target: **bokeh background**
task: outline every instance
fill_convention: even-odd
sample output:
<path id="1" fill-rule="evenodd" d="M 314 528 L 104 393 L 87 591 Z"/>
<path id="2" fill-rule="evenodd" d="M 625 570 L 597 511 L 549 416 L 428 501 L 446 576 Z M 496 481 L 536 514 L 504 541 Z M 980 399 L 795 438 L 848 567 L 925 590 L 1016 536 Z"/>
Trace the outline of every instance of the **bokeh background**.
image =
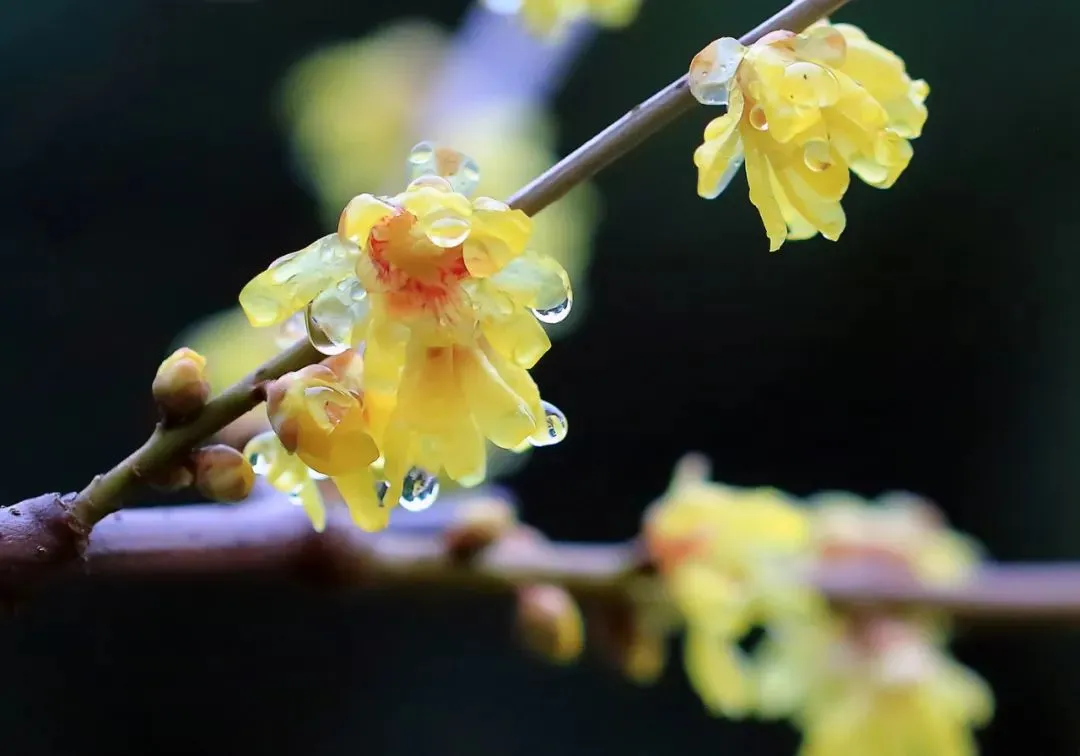
<path id="1" fill-rule="evenodd" d="M 599 224 L 580 322 L 536 368 L 537 381 L 571 419 L 567 442 L 537 454 L 511 481 L 528 521 L 559 539 L 606 540 L 630 537 L 682 451 L 699 448 L 714 457 L 717 479 L 740 485 L 772 484 L 800 495 L 837 487 L 869 495 L 900 487 L 927 495 L 1001 560 L 1080 558 L 1080 468 L 1080 284 L 1076 83 L 1080 68 L 1069 38 L 1080 12 L 1067 2 L 1008 4 L 995 0 L 861 0 L 839 15 L 906 57 L 911 72 L 931 82 L 930 119 L 910 170 L 887 194 L 855 184 L 844 202 L 851 222 L 840 242 L 792 242 L 772 256 L 741 177 L 714 203 L 696 199 L 691 153 L 711 112 L 694 112 L 599 177 Z M 200 317 L 230 306 L 243 283 L 271 260 L 328 232 L 325 213 L 299 170 L 280 102 L 281 83 L 294 64 L 323 45 L 358 39 L 407 12 L 453 28 L 466 4 L 447 0 L 381 1 L 13 0 L 0 4 L 0 284 L 11 321 L 4 332 L 5 462 L 2 501 L 78 487 L 140 443 L 153 420 L 148 381 L 177 334 Z M 509 604 L 463 595 L 427 598 L 318 593 L 278 583 L 222 576 L 210 581 L 118 581 L 66 586 L 1 623 L 0 734 L 4 754 L 415 754 L 464 755 L 793 753 L 797 737 L 784 726 L 727 723 L 707 718 L 676 663 L 655 688 L 638 690 L 591 661 L 563 671 L 530 660 L 511 642 Z M 582 53 L 554 102 L 556 150 L 566 152 L 676 75 L 711 37 L 740 34 L 777 9 L 778 3 L 647 0 L 639 20 L 625 31 L 603 33 Z M 1080 746 L 1080 652 L 1067 630 L 976 630 L 959 638 L 957 653 L 993 683 L 1000 711 L 983 738 L 985 754 L 1075 754 Z"/>

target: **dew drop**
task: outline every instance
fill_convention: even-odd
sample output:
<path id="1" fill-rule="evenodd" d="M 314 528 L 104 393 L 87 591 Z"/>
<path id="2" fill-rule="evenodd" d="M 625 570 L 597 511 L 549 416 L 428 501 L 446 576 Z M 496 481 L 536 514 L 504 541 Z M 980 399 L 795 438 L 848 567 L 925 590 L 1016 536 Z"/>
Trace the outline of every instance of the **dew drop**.
<path id="1" fill-rule="evenodd" d="M 296 343 L 297 341 L 306 337 L 304 313 L 298 312 L 280 324 L 277 334 L 275 336 L 275 343 L 279 349 L 286 349 Z"/>
<path id="2" fill-rule="evenodd" d="M 385 504 L 384 500 L 389 488 L 389 484 L 385 481 L 377 481 L 375 484 L 375 489 L 376 495 L 379 500 L 381 505 Z"/>
<path id="3" fill-rule="evenodd" d="M 426 168 L 434 162 L 436 146 L 432 141 L 421 141 L 412 147 L 407 157 L 407 161 L 411 172 L 416 167 Z"/>
<path id="4" fill-rule="evenodd" d="M 303 488 L 302 485 L 297 485 L 288 491 L 286 495 L 290 503 L 301 508 L 303 505 L 302 492 Z"/>
<path id="5" fill-rule="evenodd" d="M 746 49 L 738 40 L 731 38 L 723 38 L 714 41 L 695 56 L 691 63 L 688 79 L 690 93 L 701 103 L 707 105 L 727 105 L 730 87 Z"/>
<path id="6" fill-rule="evenodd" d="M 744 164 L 745 156 L 744 149 L 740 146 L 737 152 L 732 158 L 728 165 L 708 194 L 702 196 L 707 199 L 714 199 L 720 195 L 730 184 Z"/>
<path id="7" fill-rule="evenodd" d="M 480 182 L 481 175 L 478 163 L 471 157 L 463 155 L 461 163 L 456 173 L 448 177 L 450 181 L 456 191 L 467 196 L 472 194 L 476 189 Z"/>
<path id="8" fill-rule="evenodd" d="M 265 455 L 258 453 L 252 453 L 248 458 L 255 475 L 264 476 L 268 473 L 271 468 L 270 460 Z"/>
<path id="9" fill-rule="evenodd" d="M 754 105 L 749 112 L 749 121 L 752 127 L 760 131 L 767 131 L 769 127 L 766 115 L 764 109 L 759 105 Z"/>
<path id="10" fill-rule="evenodd" d="M 461 245 L 468 237 L 471 230 L 471 225 L 469 221 L 457 216 L 444 216 L 429 220 L 425 219 L 423 224 L 425 233 L 429 240 L 437 246 L 448 249 Z"/>
<path id="11" fill-rule="evenodd" d="M 547 401 L 541 401 L 545 414 L 544 426 L 538 434 L 530 438 L 531 445 L 537 447 L 548 446 L 560 443 L 566 438 L 568 430 L 568 424 L 565 414 L 553 404 Z"/>
<path id="12" fill-rule="evenodd" d="M 571 312 L 573 301 L 573 293 L 568 281 L 564 281 L 564 290 L 562 299 L 552 304 L 532 309 L 534 316 L 543 323 L 554 324 L 561 322 L 567 318 Z"/>
<path id="13" fill-rule="evenodd" d="M 309 340 L 316 350 L 325 355 L 332 356 L 345 352 L 350 346 L 346 343 L 341 343 L 335 340 L 315 319 L 312 314 L 312 307 L 310 303 L 304 311 L 306 332 Z"/>
<path id="14" fill-rule="evenodd" d="M 812 171 L 816 172 L 820 172 L 824 171 L 830 167 L 832 163 L 829 144 L 827 140 L 822 140 L 814 139 L 807 142 L 803 148 L 803 157 L 805 165 Z"/>
<path id="15" fill-rule="evenodd" d="M 442 192 L 452 192 L 453 188 L 449 181 L 442 177 L 433 174 L 429 175 L 423 175 L 416 178 L 409 183 L 407 187 L 407 191 L 414 190 L 426 187 L 432 188 Z"/>
<path id="16" fill-rule="evenodd" d="M 403 491 L 399 500 L 400 506 L 407 510 L 416 512 L 426 510 L 434 503 L 438 496 L 440 488 L 437 477 L 418 467 L 413 467 L 403 480 Z"/>

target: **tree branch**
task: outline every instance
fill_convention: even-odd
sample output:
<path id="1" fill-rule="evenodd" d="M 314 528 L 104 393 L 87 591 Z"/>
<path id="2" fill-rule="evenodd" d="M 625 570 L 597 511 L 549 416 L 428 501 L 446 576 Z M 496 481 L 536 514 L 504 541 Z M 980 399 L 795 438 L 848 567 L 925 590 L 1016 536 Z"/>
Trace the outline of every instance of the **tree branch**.
<path id="1" fill-rule="evenodd" d="M 248 502 L 240 505 L 198 505 L 129 510 L 108 517 L 90 534 L 84 572 L 93 575 L 147 576 L 204 574 L 275 573 L 324 585 L 504 593 L 525 584 L 558 583 L 580 599 L 620 600 L 641 595 L 646 584 L 657 579 L 634 542 L 602 544 L 552 542 L 515 531 L 467 557 L 454 550 L 449 534 L 458 524 L 461 505 L 490 493 L 450 495 L 429 513 L 435 517 L 403 517 L 382 533 L 368 534 L 354 527 L 340 508 L 333 507 L 326 532 L 316 534 L 303 512 L 267 486 Z M 913 608 L 938 609 L 970 623 L 1043 622 L 1080 626 L 1080 564 L 989 564 L 984 565 L 971 581 L 949 588 L 931 588 L 884 566 L 835 566 L 812 577 L 811 582 L 831 601 L 850 608 L 899 610 Z"/>

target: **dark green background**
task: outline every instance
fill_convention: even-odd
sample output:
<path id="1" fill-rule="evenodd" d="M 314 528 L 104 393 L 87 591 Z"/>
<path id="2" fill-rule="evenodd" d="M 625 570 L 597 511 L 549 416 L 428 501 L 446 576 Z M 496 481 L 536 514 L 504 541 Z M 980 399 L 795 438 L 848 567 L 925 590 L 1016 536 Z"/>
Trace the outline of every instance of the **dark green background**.
<path id="1" fill-rule="evenodd" d="M 573 430 L 564 445 L 539 453 L 514 481 L 528 519 L 558 539 L 616 539 L 634 533 L 642 507 L 663 489 L 675 458 L 692 447 L 712 454 L 719 479 L 736 484 L 773 484 L 800 494 L 840 487 L 868 495 L 899 487 L 925 493 L 1002 559 L 1075 558 L 1080 552 L 1077 459 L 1080 425 L 1078 117 L 1075 3 L 987 0 L 859 0 L 840 15 L 904 55 L 912 72 L 931 82 L 930 119 L 910 170 L 887 194 L 855 184 L 844 202 L 851 222 L 840 243 L 804 241 L 771 256 L 742 178 L 716 203 L 696 199 L 690 155 L 711 112 L 688 116 L 599 178 L 607 207 L 589 283 L 593 293 L 586 321 L 535 370 L 546 394 L 569 414 Z M 268 2 L 6 0 L 0 7 L 0 288 L 10 317 L 4 332 L 4 502 L 48 490 L 72 490 L 141 442 L 152 420 L 148 382 L 173 336 L 198 316 L 229 305 L 244 282 L 272 258 L 322 235 L 315 205 L 294 175 L 273 105 L 276 85 L 291 63 L 320 44 L 362 36 L 404 9 L 453 24 L 464 4 L 441 1 Z M 81 584 L 53 592 L 18 618 L 0 620 L 0 740 L 4 754 L 427 754 L 438 755 L 794 753 L 795 736 L 783 726 L 735 725 L 706 718 L 676 663 L 656 689 L 638 691 L 590 663 L 564 672 L 530 662 L 510 643 L 508 606 L 457 595 L 424 603 L 360 596 L 332 597 L 222 577 L 217 581 Z M 685 69 L 690 56 L 713 37 L 741 33 L 777 9 L 773 2 L 649 1 L 631 29 L 599 38 L 557 99 L 564 153 Z M 1080 744 L 1076 645 L 1064 631 L 975 632 L 961 638 L 958 653 L 990 679 L 1001 709 L 984 738 L 986 754 L 1075 754 Z"/>

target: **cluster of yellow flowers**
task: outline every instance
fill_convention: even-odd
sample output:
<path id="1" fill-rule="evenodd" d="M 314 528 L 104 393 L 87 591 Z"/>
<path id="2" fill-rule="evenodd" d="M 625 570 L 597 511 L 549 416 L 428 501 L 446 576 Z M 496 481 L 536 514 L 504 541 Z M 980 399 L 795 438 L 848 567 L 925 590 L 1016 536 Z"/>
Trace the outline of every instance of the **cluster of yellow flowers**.
<path id="1" fill-rule="evenodd" d="M 563 32 L 571 23 L 586 20 L 602 27 L 619 28 L 630 24 L 638 13 L 642 0 L 482 0 L 484 6 L 494 12 L 518 16 L 531 32 L 543 37 L 549 37 Z"/>
<path id="2" fill-rule="evenodd" d="M 478 485 L 486 475 L 485 439 L 506 450 L 558 443 L 566 434 L 566 418 L 553 404 L 543 401 L 528 371 L 551 346 L 541 323 L 557 323 L 569 314 L 573 299 L 568 274 L 554 259 L 527 249 L 532 220 L 522 212 L 488 197 L 470 198 L 480 175 L 474 160 L 454 150 L 424 141 L 412 149 L 407 162 L 412 180 L 403 192 L 388 198 L 364 193 L 352 199 L 341 214 L 337 231 L 277 260 L 242 289 L 239 302 L 253 327 L 289 324 L 299 316 L 313 345 L 327 356 L 349 355 L 349 360 L 309 368 L 281 377 L 268 391 L 267 409 L 274 432 L 253 438 L 247 449 L 274 485 L 293 494 L 311 512 L 319 510 L 310 476 L 281 454 L 282 450 L 319 475 L 332 477 L 360 528 L 383 528 L 395 502 L 416 510 L 433 502 L 440 470 L 462 485 Z"/>
<path id="3" fill-rule="evenodd" d="M 910 79 L 901 58 L 872 41 L 857 27 L 820 21 L 801 34 L 784 31 L 770 33 L 748 48 L 732 38 L 717 39 L 693 58 L 688 76 L 691 93 L 703 104 L 727 105 L 727 113 L 709 123 L 693 159 L 699 171 L 698 193 L 707 199 L 720 195 L 745 161 L 751 202 L 758 208 L 773 252 L 787 239 L 807 239 L 819 233 L 835 241 L 845 228 L 846 220 L 840 201 L 849 187 L 849 169 L 870 186 L 890 188 L 912 160 L 911 139 L 919 137 L 928 114 L 924 103 L 930 89 L 925 81 Z"/>
<path id="4" fill-rule="evenodd" d="M 832 607 L 808 586 L 820 569 L 884 570 L 937 587 L 966 579 L 977 564 L 979 550 L 970 540 L 949 530 L 933 508 L 911 495 L 889 494 L 871 503 L 849 494 L 824 494 L 804 503 L 772 489 L 736 489 L 706 480 L 707 471 L 701 465 L 683 464 L 668 493 L 647 512 L 644 539 L 685 625 L 684 651 L 687 676 L 710 712 L 730 716 L 789 717 L 804 732 L 803 756 L 850 756 L 876 752 L 969 756 L 977 751 L 971 730 L 989 720 L 994 702 L 985 681 L 950 657 L 945 648 L 948 634 L 945 618 L 924 613 L 875 610 L 846 611 Z M 742 652 L 739 644 L 755 626 L 765 629 L 765 637 L 752 652 Z"/>

